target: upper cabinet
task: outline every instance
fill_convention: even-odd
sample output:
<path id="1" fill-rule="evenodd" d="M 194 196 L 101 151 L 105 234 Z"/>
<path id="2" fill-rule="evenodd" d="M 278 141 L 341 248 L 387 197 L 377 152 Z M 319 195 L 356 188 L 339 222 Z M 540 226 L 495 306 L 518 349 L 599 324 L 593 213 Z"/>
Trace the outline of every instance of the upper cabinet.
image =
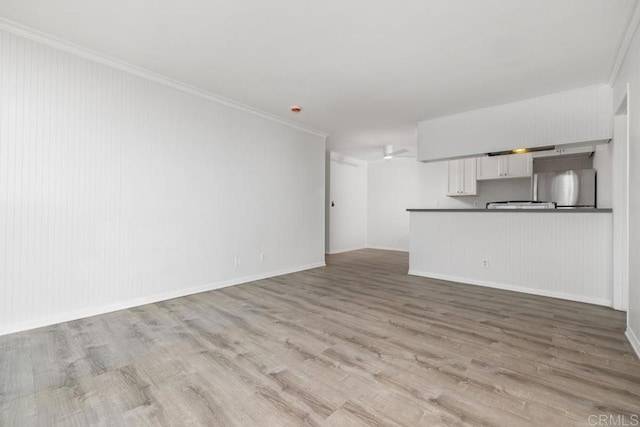
<path id="1" fill-rule="evenodd" d="M 506 167 L 504 170 L 504 177 L 530 177 L 532 174 L 532 158 L 531 154 L 518 154 L 512 155 L 505 156 Z"/>
<path id="2" fill-rule="evenodd" d="M 477 195 L 476 166 L 476 158 L 470 158 L 468 159 L 460 159 L 447 162 L 448 174 L 448 179 L 447 196 L 466 196 Z"/>
<path id="3" fill-rule="evenodd" d="M 612 138 L 612 106 L 611 89 L 609 85 L 603 84 L 497 106 L 472 111 L 420 122 L 418 126 L 418 160 L 427 162 L 473 156 L 482 156 L 488 153 L 509 151 L 518 148 L 529 148 L 608 140 Z"/>
<path id="4" fill-rule="evenodd" d="M 530 177 L 532 169 L 532 159 L 530 154 L 513 154 L 515 155 L 492 156 L 484 156 L 476 159 L 477 165 L 477 179 L 480 180 Z"/>

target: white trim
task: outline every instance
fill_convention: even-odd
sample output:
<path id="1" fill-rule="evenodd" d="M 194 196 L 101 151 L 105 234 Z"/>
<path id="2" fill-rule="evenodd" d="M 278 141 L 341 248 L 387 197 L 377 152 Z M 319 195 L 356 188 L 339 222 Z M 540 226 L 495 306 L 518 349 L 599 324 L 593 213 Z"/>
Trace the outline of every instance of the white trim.
<path id="1" fill-rule="evenodd" d="M 633 331 L 628 327 L 626 328 L 625 334 L 631 346 L 634 350 L 638 358 L 640 359 L 640 341 Z"/>
<path id="2" fill-rule="evenodd" d="M 366 249 L 365 245 L 360 247 L 355 247 L 343 249 L 341 249 L 330 251 L 327 253 L 330 255 L 338 254 L 348 252 L 364 249 Z"/>
<path id="3" fill-rule="evenodd" d="M 630 215 L 631 177 L 630 173 L 631 161 L 630 157 L 631 153 L 631 139 L 630 134 L 631 130 L 630 123 L 631 96 L 630 89 L 630 85 L 627 81 L 625 93 L 626 107 L 626 140 L 626 212 L 625 235 L 625 243 L 623 256 L 625 257 L 623 282 L 624 286 L 623 293 L 623 307 L 625 311 L 629 312 L 630 266 L 630 241 L 629 237 L 630 223 Z M 627 315 L 627 322 L 629 318 L 629 315 Z"/>
<path id="4" fill-rule="evenodd" d="M 619 103 L 614 117 L 621 115 L 625 116 L 626 127 L 625 132 L 626 140 L 625 142 L 626 150 L 625 154 L 626 172 L 624 179 L 626 180 L 625 208 L 624 237 L 622 256 L 623 258 L 623 272 L 622 279 L 621 300 L 620 309 L 628 312 L 629 306 L 629 271 L 630 267 L 629 248 L 630 212 L 630 147 L 631 143 L 630 136 L 630 121 L 629 117 L 630 99 L 630 86 L 627 82 L 623 98 Z M 624 113 L 618 114 L 621 110 L 624 102 Z"/>
<path id="5" fill-rule="evenodd" d="M 624 209 L 614 204 L 613 216 L 614 226 L 617 220 L 617 216 L 622 211 L 625 215 L 626 220 L 621 222 L 623 230 L 621 234 L 614 231 L 613 237 L 614 241 L 614 255 L 620 259 L 621 265 L 619 271 L 614 269 L 613 294 L 613 308 L 617 310 L 628 311 L 628 290 L 629 258 L 628 251 L 629 207 L 629 117 L 627 113 L 628 105 L 628 94 L 629 84 L 621 101 L 617 103 L 617 107 L 613 116 L 614 122 L 614 127 L 613 138 L 614 144 L 624 143 L 625 147 L 624 156 L 624 166 L 625 172 L 621 179 L 625 184 L 626 191 L 622 194 Z M 621 139 L 618 130 L 624 127 L 625 138 Z M 624 120 L 624 126 L 618 124 L 617 120 Z M 616 248 L 621 246 L 620 253 L 616 253 Z M 617 272 L 621 275 L 619 277 L 615 276 Z"/>
<path id="6" fill-rule="evenodd" d="M 42 327 L 93 316 L 172 299 L 200 293 L 277 276 L 283 275 L 325 266 L 325 262 L 319 262 L 257 275 L 231 279 L 215 283 L 197 286 L 190 288 L 167 292 L 150 296 L 136 298 L 129 300 L 86 309 L 78 310 L 72 312 L 56 315 L 41 319 L 8 325 L 3 325 L 0 328 L 0 336 Z"/>
<path id="7" fill-rule="evenodd" d="M 380 246 L 368 246 L 365 248 L 370 249 L 385 250 L 390 251 L 405 252 L 409 252 L 409 250 L 405 248 L 388 247 Z"/>
<path id="8" fill-rule="evenodd" d="M 271 121 L 326 138 L 330 135 L 325 132 L 300 124 L 292 122 L 272 114 L 198 88 L 144 68 L 136 66 L 92 50 L 20 24 L 0 17 L 0 29 L 31 40 L 66 52 L 128 73 L 170 87 L 174 89 L 212 101 Z"/>
<path id="9" fill-rule="evenodd" d="M 636 6 L 627 23 L 625 31 L 619 45 L 612 67 L 609 78 L 609 84 L 613 85 L 617 77 L 628 50 L 631 41 L 640 21 L 640 2 Z"/>
<path id="10" fill-rule="evenodd" d="M 603 299 L 559 292 L 542 290 L 522 287 L 486 281 L 446 275 L 435 273 L 424 272 L 413 270 L 409 270 L 408 274 L 412 275 L 467 284 L 487 287 L 518 292 L 573 301 L 599 305 L 611 307 L 612 301 L 607 299 Z"/>

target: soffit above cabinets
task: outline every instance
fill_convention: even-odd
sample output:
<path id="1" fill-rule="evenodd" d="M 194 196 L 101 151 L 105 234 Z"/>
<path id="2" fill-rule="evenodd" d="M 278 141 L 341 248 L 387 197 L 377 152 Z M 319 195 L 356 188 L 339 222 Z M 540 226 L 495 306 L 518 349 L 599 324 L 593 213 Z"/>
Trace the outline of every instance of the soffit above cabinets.
<path id="1" fill-rule="evenodd" d="M 612 136 L 612 109 L 611 86 L 602 84 L 521 101 L 420 122 L 418 126 L 418 160 L 427 162 L 458 158 L 480 156 L 490 153 L 508 152 L 520 148 L 553 147 L 566 144 L 575 145 L 592 145 L 609 140 Z"/>

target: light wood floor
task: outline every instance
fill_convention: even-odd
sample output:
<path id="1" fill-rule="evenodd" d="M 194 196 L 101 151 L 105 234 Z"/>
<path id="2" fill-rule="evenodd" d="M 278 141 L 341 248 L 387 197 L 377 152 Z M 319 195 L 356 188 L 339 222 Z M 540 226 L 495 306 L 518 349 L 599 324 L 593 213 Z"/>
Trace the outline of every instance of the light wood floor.
<path id="1" fill-rule="evenodd" d="M 640 412 L 640 363 L 624 337 L 624 313 L 591 305 L 407 276 L 408 254 L 387 251 L 365 250 L 328 257 L 326 267 L 7 336 L 0 338 L 0 426 L 55 425 L 251 425 L 260 426 L 311 425 L 539 425 L 543 426 L 588 425 L 590 415 L 611 414 L 629 417 Z"/>

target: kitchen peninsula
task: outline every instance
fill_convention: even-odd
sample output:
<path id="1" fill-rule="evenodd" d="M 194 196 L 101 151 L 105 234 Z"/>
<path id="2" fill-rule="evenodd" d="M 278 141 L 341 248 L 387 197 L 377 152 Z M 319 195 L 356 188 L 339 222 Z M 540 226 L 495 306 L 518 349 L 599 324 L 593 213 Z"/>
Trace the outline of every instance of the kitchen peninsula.
<path id="1" fill-rule="evenodd" d="M 612 230 L 612 209 L 485 210 L 481 209 L 407 209 L 410 213 L 410 259 L 409 274 L 420 276 L 516 291 L 602 305 L 611 306 L 613 289 Z"/>

